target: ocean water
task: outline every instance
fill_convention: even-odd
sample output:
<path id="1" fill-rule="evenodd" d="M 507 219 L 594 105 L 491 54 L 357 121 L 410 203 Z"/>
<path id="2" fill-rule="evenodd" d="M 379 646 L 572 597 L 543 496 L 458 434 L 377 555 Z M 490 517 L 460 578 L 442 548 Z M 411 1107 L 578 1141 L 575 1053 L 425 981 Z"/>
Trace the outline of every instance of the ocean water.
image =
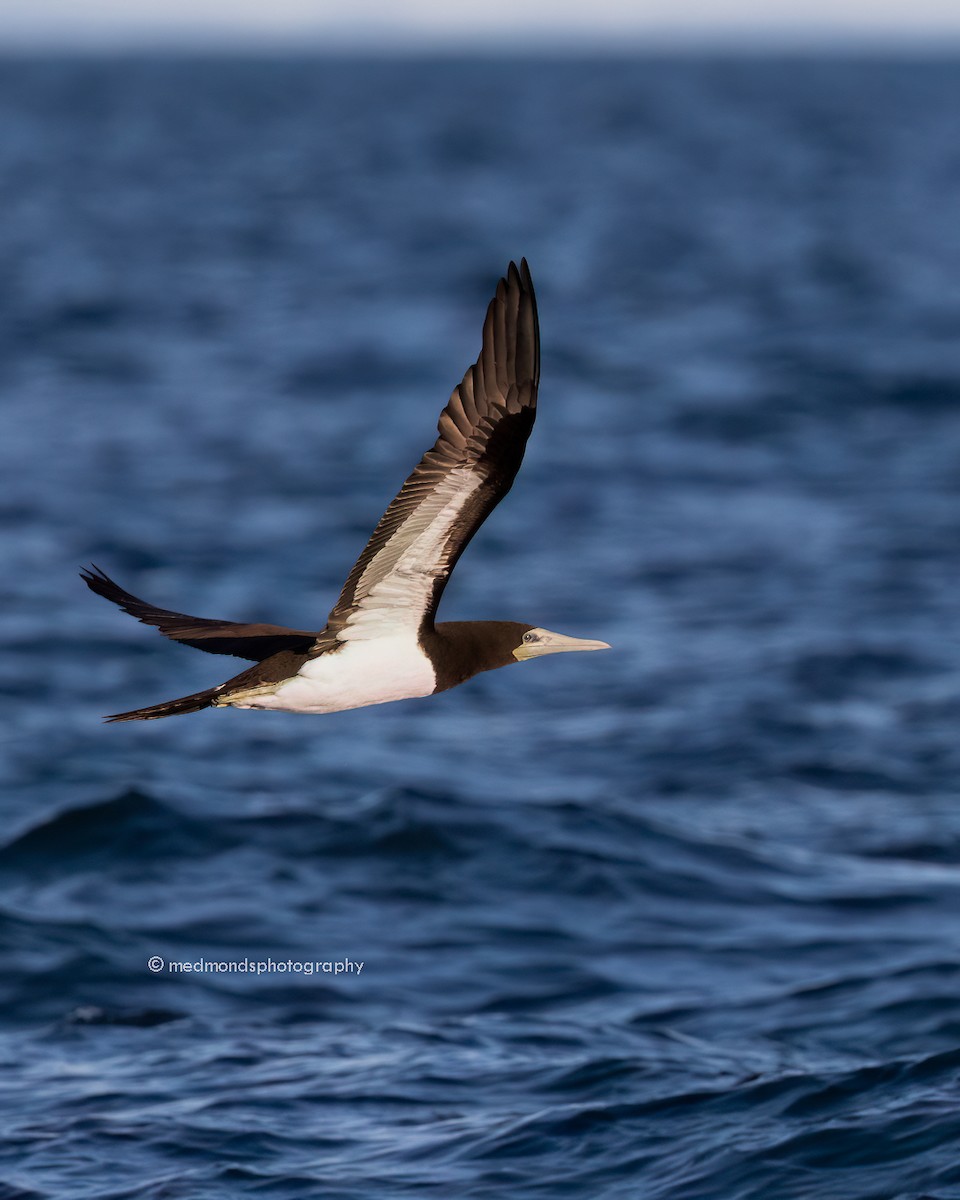
<path id="1" fill-rule="evenodd" d="M 956 1200 L 960 1182 L 960 62 L 860 60 L 374 61 L 197 59 L 4 61 L 0 67 L 0 1018 L 0 1194 L 3 1200 L 268 1197 L 283 1200 L 534 1197 L 594 1200 Z M 318 627 L 379 514 L 432 436 L 438 410 L 476 352 L 484 306 L 508 259 L 527 255 L 539 290 L 544 355 L 540 415 L 518 483 L 464 556 L 442 606 L 446 618 L 508 617 L 612 642 L 611 653 L 567 656 L 492 673 L 444 696 L 320 718 L 219 710 L 145 725 L 102 726 L 99 715 L 179 695 L 227 678 L 235 663 L 172 645 L 88 593 L 75 572 L 91 561 L 155 604 L 202 615 Z"/>

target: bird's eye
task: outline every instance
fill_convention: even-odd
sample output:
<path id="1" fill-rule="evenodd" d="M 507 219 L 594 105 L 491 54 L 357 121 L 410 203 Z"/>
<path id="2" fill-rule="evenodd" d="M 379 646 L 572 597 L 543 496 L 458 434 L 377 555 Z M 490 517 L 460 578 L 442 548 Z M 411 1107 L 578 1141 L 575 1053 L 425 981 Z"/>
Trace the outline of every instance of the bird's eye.
<path id="1" fill-rule="evenodd" d="M 529 631 L 523 635 L 522 641 L 525 643 L 530 643 L 535 642 L 539 640 L 536 634 L 531 631 Z"/>

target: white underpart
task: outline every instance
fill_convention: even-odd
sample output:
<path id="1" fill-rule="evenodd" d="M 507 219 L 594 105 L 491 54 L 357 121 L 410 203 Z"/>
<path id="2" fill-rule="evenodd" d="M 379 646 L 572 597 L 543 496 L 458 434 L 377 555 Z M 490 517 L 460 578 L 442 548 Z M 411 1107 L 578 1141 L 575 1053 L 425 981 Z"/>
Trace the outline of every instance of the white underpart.
<path id="1" fill-rule="evenodd" d="M 443 553 L 451 528 L 473 492 L 483 483 L 482 476 L 467 468 L 452 470 L 423 501 L 367 565 L 357 585 L 358 606 L 338 635 L 343 647 L 307 661 L 293 678 L 239 693 L 224 702 L 234 707 L 268 709 L 307 713 L 327 713 L 431 694 L 436 686 L 435 670 L 418 643 L 423 616 L 437 578 L 445 569 Z"/>
<path id="2" fill-rule="evenodd" d="M 401 634 L 367 641 L 357 641 L 308 661 L 295 676 L 263 690 L 253 689 L 227 702 L 233 707 L 277 710 L 302 713 L 328 713 L 432 694 L 437 684 L 433 665 L 419 646 L 415 636 Z"/>
<path id="3" fill-rule="evenodd" d="M 451 528 L 472 494 L 483 482 L 482 476 L 466 467 L 451 471 L 425 499 L 372 559 L 359 580 L 356 593 L 359 598 L 357 608 L 338 635 L 341 640 L 352 642 L 405 634 L 415 641 L 437 577 L 444 572 L 443 553 Z"/>

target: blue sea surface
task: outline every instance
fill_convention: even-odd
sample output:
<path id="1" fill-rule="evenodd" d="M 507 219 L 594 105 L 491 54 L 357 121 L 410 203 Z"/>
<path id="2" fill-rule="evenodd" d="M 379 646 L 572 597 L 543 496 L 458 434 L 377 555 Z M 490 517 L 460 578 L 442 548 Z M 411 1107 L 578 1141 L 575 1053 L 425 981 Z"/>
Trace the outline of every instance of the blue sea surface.
<path id="1" fill-rule="evenodd" d="M 958 1200 L 960 1177 L 960 61 L 862 59 L 372 60 L 223 58 L 4 60 L 0 66 L 0 1191 L 1 1200 L 345 1200 L 541 1198 L 624 1200 Z M 92 561 L 154 604 L 199 615 L 319 628 L 370 529 L 432 436 L 438 412 L 478 349 L 483 310 L 508 260 L 527 256 L 538 288 L 544 351 L 540 414 L 517 485 L 462 558 L 441 610 L 445 618 L 510 618 L 612 642 L 613 650 L 510 667 L 438 697 L 321 717 L 219 710 L 143 725 L 102 726 L 100 716 L 217 684 L 243 665 L 170 644 L 85 590 L 76 569 Z"/>

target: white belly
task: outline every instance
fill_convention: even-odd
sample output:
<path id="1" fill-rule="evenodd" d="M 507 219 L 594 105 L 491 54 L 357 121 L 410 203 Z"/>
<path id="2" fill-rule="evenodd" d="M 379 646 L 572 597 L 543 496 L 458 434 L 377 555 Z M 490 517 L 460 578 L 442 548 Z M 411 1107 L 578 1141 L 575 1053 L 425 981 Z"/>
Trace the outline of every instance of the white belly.
<path id="1" fill-rule="evenodd" d="M 328 713 L 431 694 L 437 684 L 432 664 L 411 634 L 390 637 L 348 642 L 340 649 L 322 655 L 305 663 L 296 676 L 275 685 L 272 691 L 252 690 L 224 702 L 234 707 L 277 710 L 304 713 Z"/>

